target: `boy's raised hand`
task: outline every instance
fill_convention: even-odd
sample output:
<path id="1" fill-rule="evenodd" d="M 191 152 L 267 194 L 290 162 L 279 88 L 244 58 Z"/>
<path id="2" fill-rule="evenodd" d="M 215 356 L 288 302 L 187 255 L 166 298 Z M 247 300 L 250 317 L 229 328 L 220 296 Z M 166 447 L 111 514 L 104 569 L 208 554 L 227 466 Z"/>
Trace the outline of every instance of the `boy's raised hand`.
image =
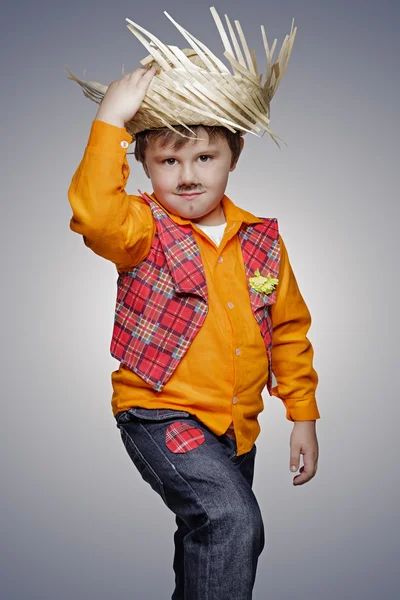
<path id="1" fill-rule="evenodd" d="M 120 127 L 124 127 L 125 123 L 132 119 L 138 110 L 142 102 L 151 81 L 156 72 L 156 68 L 139 67 L 130 72 L 125 74 L 121 79 L 111 82 L 102 100 L 94 120 L 101 120 Z"/>

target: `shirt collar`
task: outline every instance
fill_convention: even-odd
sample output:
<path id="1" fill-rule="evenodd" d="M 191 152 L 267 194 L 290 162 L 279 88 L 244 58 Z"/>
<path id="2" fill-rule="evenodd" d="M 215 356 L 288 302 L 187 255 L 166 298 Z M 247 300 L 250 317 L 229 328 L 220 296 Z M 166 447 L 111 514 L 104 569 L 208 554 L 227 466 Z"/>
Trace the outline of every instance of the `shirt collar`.
<path id="1" fill-rule="evenodd" d="M 221 201 L 228 225 L 229 226 L 236 222 L 255 223 L 262 223 L 263 220 L 235 204 L 225 193 L 221 200 Z M 188 219 L 179 216 L 172 213 L 163 206 L 158 200 L 154 192 L 152 194 L 148 194 L 172 220 L 178 224 L 184 225 L 189 224 L 194 225 L 195 223 Z"/>

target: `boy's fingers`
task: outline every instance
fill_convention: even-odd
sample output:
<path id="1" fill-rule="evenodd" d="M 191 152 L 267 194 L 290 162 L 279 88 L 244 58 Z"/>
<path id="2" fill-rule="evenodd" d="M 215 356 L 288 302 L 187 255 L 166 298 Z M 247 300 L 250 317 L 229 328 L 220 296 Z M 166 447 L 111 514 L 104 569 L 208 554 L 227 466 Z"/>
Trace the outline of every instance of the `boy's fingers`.
<path id="1" fill-rule="evenodd" d="M 317 461 L 307 454 L 307 453 L 303 455 L 304 465 L 300 467 L 299 472 L 300 470 L 300 475 L 297 475 L 293 480 L 293 485 L 299 485 L 304 483 L 308 481 L 314 477 L 316 470 L 316 465 Z"/>
<path id="2" fill-rule="evenodd" d="M 300 472 L 300 475 L 295 476 L 293 480 L 293 485 L 300 485 L 304 483 L 308 480 L 308 476 L 304 472 L 304 466 L 303 466 L 299 468 Z"/>
<path id="3" fill-rule="evenodd" d="M 151 79 L 154 74 L 155 74 L 156 70 L 153 66 L 149 69 L 146 67 L 142 67 L 138 72 L 138 78 L 137 83 L 140 84 L 143 80 L 146 84 L 147 81 Z"/>
<path id="4" fill-rule="evenodd" d="M 129 72 L 125 75 L 129 78 L 135 77 L 142 78 L 148 71 L 148 67 L 142 66 L 134 69 L 130 72 Z"/>
<path id="5" fill-rule="evenodd" d="M 290 470 L 293 472 L 298 470 L 300 459 L 300 448 L 296 449 L 292 448 L 291 450 L 290 461 Z"/>
<path id="6" fill-rule="evenodd" d="M 142 78 L 139 80 L 138 85 L 143 84 L 144 87 L 148 87 L 152 79 L 156 72 L 156 69 L 152 67 L 152 68 L 147 71 L 147 72 L 143 74 Z"/>

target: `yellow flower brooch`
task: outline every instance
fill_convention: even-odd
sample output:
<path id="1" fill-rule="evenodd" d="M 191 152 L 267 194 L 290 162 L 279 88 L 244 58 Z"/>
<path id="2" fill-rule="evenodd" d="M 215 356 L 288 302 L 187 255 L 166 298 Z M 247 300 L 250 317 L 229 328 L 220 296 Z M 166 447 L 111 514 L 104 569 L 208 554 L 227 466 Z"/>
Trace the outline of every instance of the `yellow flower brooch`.
<path id="1" fill-rule="evenodd" d="M 278 279 L 272 277 L 270 273 L 265 277 L 261 275 L 258 268 L 255 272 L 255 276 L 250 278 L 249 279 L 250 286 L 257 292 L 269 294 L 273 291 L 276 284 L 278 284 Z"/>

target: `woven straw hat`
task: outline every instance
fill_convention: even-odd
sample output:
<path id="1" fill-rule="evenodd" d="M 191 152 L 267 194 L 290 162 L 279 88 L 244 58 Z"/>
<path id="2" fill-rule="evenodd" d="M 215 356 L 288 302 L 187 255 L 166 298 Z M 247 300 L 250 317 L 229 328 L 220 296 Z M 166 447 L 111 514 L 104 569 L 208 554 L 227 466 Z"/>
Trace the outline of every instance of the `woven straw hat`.
<path id="1" fill-rule="evenodd" d="M 258 71 L 254 49 L 250 52 L 239 22 L 235 21 L 239 41 L 226 14 L 225 18 L 232 42 L 230 41 L 215 7 L 209 7 L 225 49 L 224 55 L 231 65 L 234 74 L 201 42 L 181 26 L 165 10 L 164 13 L 183 35 L 192 48 L 180 49 L 176 46 L 166 45 L 145 29 L 127 18 L 128 28 L 146 48 L 150 54 L 139 62 L 144 66 L 155 66 L 157 70 L 150 83 L 140 107 L 132 119 L 124 125 L 135 140 L 135 134 L 143 130 L 167 127 L 183 137 L 189 137 L 174 129 L 173 125 L 182 125 L 193 133 L 189 126 L 197 124 L 223 126 L 234 132 L 238 130 L 255 135 L 261 130 L 268 133 L 279 147 L 278 139 L 284 141 L 269 129 L 270 115 L 270 103 L 285 72 L 292 49 L 297 29 L 293 18 L 290 34 L 286 36 L 278 56 L 273 63 L 273 55 L 277 40 L 269 47 L 263 24 L 261 30 L 266 56 L 266 69 L 265 82 L 261 84 L 262 76 Z M 67 68 L 68 78 L 77 82 L 82 88 L 84 95 L 99 105 L 109 87 L 97 82 L 77 79 Z"/>

